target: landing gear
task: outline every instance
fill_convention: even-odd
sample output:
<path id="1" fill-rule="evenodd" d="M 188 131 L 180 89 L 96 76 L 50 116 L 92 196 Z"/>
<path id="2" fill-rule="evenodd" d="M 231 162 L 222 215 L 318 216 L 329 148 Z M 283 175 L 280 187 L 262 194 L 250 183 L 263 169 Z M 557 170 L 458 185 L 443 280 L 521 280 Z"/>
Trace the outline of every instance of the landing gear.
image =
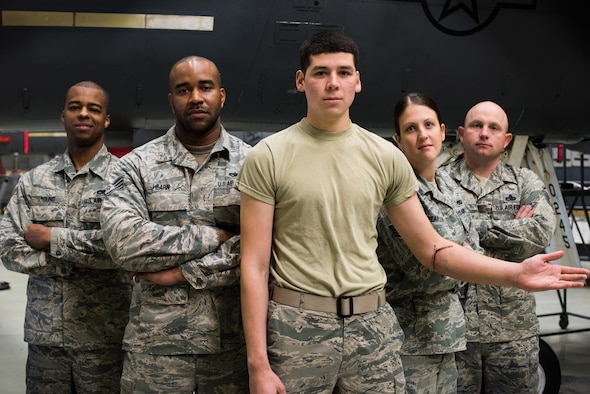
<path id="1" fill-rule="evenodd" d="M 558 394 L 561 383 L 561 371 L 559 361 L 556 355 L 552 349 L 543 339 L 539 338 L 539 364 L 538 369 L 539 379 L 538 394 Z"/>

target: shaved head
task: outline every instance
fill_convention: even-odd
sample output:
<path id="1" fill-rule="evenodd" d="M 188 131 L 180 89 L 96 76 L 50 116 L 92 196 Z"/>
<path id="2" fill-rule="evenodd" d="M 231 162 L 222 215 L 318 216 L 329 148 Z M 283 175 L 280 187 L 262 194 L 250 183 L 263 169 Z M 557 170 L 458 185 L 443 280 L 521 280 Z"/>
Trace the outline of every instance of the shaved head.
<path id="1" fill-rule="evenodd" d="M 197 56 L 188 56 L 183 58 L 178 61 L 173 65 L 169 74 L 169 85 L 170 93 L 174 88 L 178 81 L 177 77 L 177 73 L 178 69 L 188 65 L 190 67 L 194 66 L 197 63 L 206 63 L 214 69 L 215 83 L 219 86 L 221 86 L 221 75 L 216 65 L 210 60 L 206 58 Z"/>
<path id="2" fill-rule="evenodd" d="M 473 106 L 467 113 L 465 119 L 465 125 L 469 124 L 473 119 L 477 117 L 480 113 L 493 115 L 493 118 L 501 125 L 503 130 L 507 132 L 509 124 L 508 117 L 506 113 L 502 107 L 496 103 L 492 101 L 482 101 Z"/>

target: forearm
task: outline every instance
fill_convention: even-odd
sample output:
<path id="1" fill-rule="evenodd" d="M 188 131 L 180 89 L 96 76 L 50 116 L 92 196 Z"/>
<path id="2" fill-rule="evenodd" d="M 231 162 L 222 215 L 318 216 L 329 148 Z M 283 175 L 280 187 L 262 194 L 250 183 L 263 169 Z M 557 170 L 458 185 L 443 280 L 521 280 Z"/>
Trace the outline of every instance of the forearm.
<path id="1" fill-rule="evenodd" d="M 35 250 L 23 242 L 19 242 L 16 238 L 11 240 L 3 242 L 0 254 L 3 264 L 5 268 L 12 271 L 35 276 L 50 277 L 66 276 L 71 273 L 73 266 L 70 262 L 51 257 L 46 251 Z"/>
<path id="2" fill-rule="evenodd" d="M 539 220 L 537 217 L 509 220 L 476 220 L 475 224 L 480 237 L 480 245 L 485 249 L 491 249 L 496 250 L 506 256 L 530 256 L 534 254 L 542 252 L 550 242 L 554 231 L 554 216 L 549 220 Z"/>
<path id="3" fill-rule="evenodd" d="M 516 279 L 520 273 L 520 268 L 518 264 L 505 261 L 489 257 L 445 240 L 440 243 L 440 247 L 433 248 L 432 259 L 424 264 L 431 264 L 433 270 L 456 279 L 468 282 L 495 285 L 504 286 L 517 287 Z M 451 247 L 443 249 L 446 245 Z"/>
<path id="4" fill-rule="evenodd" d="M 118 268 L 108 254 L 103 243 L 101 230 L 76 230 L 55 227 L 51 229 L 51 239 L 50 243 L 49 254 L 54 257 L 75 263 L 79 263 L 92 268 L 101 269 L 111 269 Z"/>
<path id="5" fill-rule="evenodd" d="M 561 266 L 552 262 L 563 257 L 564 251 L 556 251 L 551 253 L 535 255 L 519 263 L 510 263 L 502 260 L 492 259 L 482 255 L 479 259 L 472 260 L 468 270 L 464 272 L 467 281 L 515 287 L 528 291 L 540 291 L 578 287 L 582 287 L 587 278 L 588 270 L 576 267 Z M 450 275 L 462 275 L 455 265 L 449 261 L 456 259 L 452 252 L 444 253 L 453 249 L 452 247 L 440 251 L 444 270 Z M 438 264 L 438 257 L 435 253 L 433 260 Z M 466 255 L 467 263 L 472 256 Z"/>
<path id="6" fill-rule="evenodd" d="M 563 250 L 542 255 L 536 255 L 520 263 L 512 263 L 488 257 L 461 246 L 443 238 L 435 231 L 417 203 L 417 199 L 413 198 L 401 204 L 388 208 L 389 217 L 413 253 L 424 266 L 439 273 L 469 282 L 516 287 L 530 291 L 535 291 L 582 286 L 584 284 L 575 281 L 585 280 L 587 271 L 572 267 L 564 267 L 550 262 L 563 257 Z"/>
<path id="7" fill-rule="evenodd" d="M 19 210 L 15 204 L 15 200 L 13 198 L 9 204 L 9 211 L 4 215 L 0 224 L 0 256 L 5 267 L 9 270 L 25 274 L 50 277 L 65 276 L 71 272 L 72 266 L 71 262 L 51 257 L 46 250 L 39 250 L 32 247 L 25 241 L 25 228 L 29 226 L 31 222 L 24 209 Z"/>
<path id="8" fill-rule="evenodd" d="M 518 268 L 518 264 L 512 264 L 485 256 L 444 238 L 436 232 L 423 210 L 415 195 L 401 204 L 387 208 L 389 218 L 413 254 L 423 266 L 431 270 L 464 281 L 497 285 L 512 286 L 511 276 Z"/>
<path id="9" fill-rule="evenodd" d="M 270 369 L 270 365 L 267 353 L 267 316 L 269 296 L 268 291 L 268 272 L 261 271 L 247 267 L 242 267 L 241 282 L 241 297 L 243 322 L 248 358 L 248 367 L 251 373 L 263 370 Z"/>
<path id="10" fill-rule="evenodd" d="M 188 282 L 196 289 L 202 289 L 236 285 L 240 283 L 240 265 L 239 236 L 235 236 L 225 242 L 214 252 L 206 255 L 199 259 L 188 261 L 180 266 L 181 272 Z"/>
<path id="11" fill-rule="evenodd" d="M 393 283 L 397 286 L 405 286 L 427 294 L 433 294 L 438 292 L 451 290 L 457 288 L 460 282 L 455 279 L 429 269 L 419 262 L 401 238 L 399 238 L 390 244 L 391 249 L 384 251 L 381 244 L 378 248 L 378 256 L 387 274 L 389 283 Z"/>
<path id="12" fill-rule="evenodd" d="M 161 225 L 141 219 L 128 216 L 116 216 L 110 219 L 102 221 L 103 225 L 103 237 L 106 249 L 119 267 L 129 271 L 152 272 L 179 266 L 188 261 L 196 259 L 216 250 L 220 242 L 219 231 L 216 227 L 199 225 L 169 226 Z"/>
<path id="13" fill-rule="evenodd" d="M 494 249 L 501 252 L 497 257 L 519 260 L 543 251 L 551 241 L 556 227 L 556 219 L 554 209 L 550 202 L 541 180 L 533 173 L 525 169 L 521 169 L 518 176 L 519 182 L 519 193 L 515 195 L 517 205 L 511 208 L 510 205 L 503 210 L 499 208 L 483 214 L 476 214 L 474 219 L 480 238 L 480 245 L 486 249 Z"/>
<path id="14" fill-rule="evenodd" d="M 149 202 L 145 182 L 149 182 L 140 169 L 142 158 L 127 156 L 128 160 L 120 160 L 111 174 L 110 179 L 112 187 L 102 203 L 100 219 L 106 249 L 117 265 L 128 271 L 154 272 L 169 268 L 177 267 L 188 261 L 199 258 L 216 250 L 221 245 L 219 230 L 213 224 L 213 219 L 209 220 L 209 224 L 205 221 L 199 221 L 199 225 L 194 224 L 195 220 L 187 213 L 188 205 L 188 196 L 183 195 L 183 202 L 171 201 L 163 195 L 158 201 L 152 198 Z"/>

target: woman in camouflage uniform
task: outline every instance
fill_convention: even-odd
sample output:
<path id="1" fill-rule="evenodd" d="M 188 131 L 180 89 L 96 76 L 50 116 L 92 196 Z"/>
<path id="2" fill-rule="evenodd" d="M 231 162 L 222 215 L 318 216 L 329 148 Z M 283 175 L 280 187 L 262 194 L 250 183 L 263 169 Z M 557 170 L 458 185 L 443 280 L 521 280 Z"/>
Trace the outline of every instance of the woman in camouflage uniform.
<path id="1" fill-rule="evenodd" d="M 382 210 L 378 225 L 379 237 L 378 256 L 388 275 L 387 300 L 393 307 L 404 332 L 405 339 L 400 352 L 406 380 L 406 392 L 411 393 L 455 393 L 457 386 L 457 372 L 454 353 L 465 349 L 465 324 L 462 307 L 458 295 L 461 282 L 428 269 L 417 260 L 390 222 L 386 212 Z M 437 161 L 445 135 L 445 125 L 441 123 L 438 107 L 430 97 L 420 93 L 409 93 L 401 98 L 395 106 L 394 117 L 396 131 L 395 140 L 412 165 L 419 183 L 418 197 L 427 215 L 437 232 L 445 238 L 478 250 L 478 237 L 471 225 L 460 198 L 455 198 L 456 185 L 447 174 L 437 171 Z"/>

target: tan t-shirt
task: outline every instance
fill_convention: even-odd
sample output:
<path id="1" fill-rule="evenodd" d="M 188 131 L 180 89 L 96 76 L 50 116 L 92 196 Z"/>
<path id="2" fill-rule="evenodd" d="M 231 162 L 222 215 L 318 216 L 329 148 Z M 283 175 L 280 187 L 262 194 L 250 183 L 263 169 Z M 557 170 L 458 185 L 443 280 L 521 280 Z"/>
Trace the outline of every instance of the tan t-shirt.
<path id="1" fill-rule="evenodd" d="M 261 201 L 275 206 L 271 269 L 271 274 L 277 285 L 294 290 L 324 296 L 358 295 L 382 289 L 386 281 L 386 275 L 376 256 L 376 221 L 380 207 L 399 204 L 417 192 L 418 184 L 413 171 L 404 155 L 388 141 L 354 124 L 342 132 L 330 133 L 313 128 L 304 120 L 284 130 L 263 139 L 250 151 L 239 174 L 236 186 L 239 190 Z"/>

